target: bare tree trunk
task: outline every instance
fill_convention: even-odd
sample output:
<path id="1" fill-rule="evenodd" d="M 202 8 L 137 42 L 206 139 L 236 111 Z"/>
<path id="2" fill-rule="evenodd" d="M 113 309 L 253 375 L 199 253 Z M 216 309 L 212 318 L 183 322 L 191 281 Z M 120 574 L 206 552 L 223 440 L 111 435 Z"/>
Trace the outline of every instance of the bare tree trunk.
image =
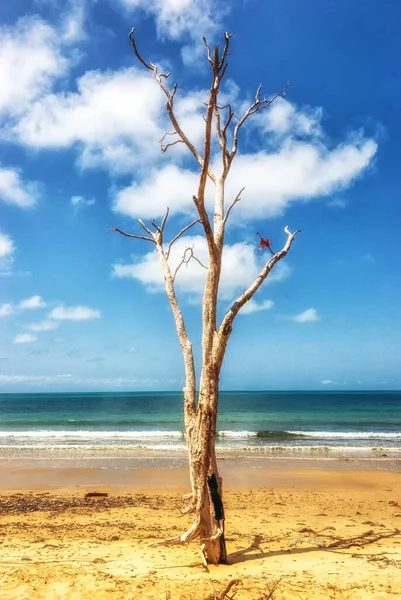
<path id="1" fill-rule="evenodd" d="M 199 534 L 205 561 L 212 564 L 227 564 L 227 554 L 224 533 L 224 510 L 222 496 L 222 480 L 218 473 L 215 449 L 217 405 L 218 401 L 218 374 L 217 369 L 210 367 L 207 374 L 203 373 L 202 380 L 203 384 L 199 394 L 198 407 L 194 425 L 188 442 L 191 477 L 193 483 L 194 503 L 194 509 L 199 525 Z"/>

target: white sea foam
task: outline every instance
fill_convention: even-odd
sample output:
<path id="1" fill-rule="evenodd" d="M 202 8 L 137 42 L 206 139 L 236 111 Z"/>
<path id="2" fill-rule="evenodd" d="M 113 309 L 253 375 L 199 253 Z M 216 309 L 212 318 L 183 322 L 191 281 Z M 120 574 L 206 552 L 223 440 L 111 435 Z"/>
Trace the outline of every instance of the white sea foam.
<path id="1" fill-rule="evenodd" d="M 334 438 L 343 439 L 401 439 L 401 432 L 382 432 L 366 431 L 362 432 L 320 431 L 288 431 L 289 434 L 324 439 L 336 439 Z"/>
<path id="2" fill-rule="evenodd" d="M 142 439 L 165 438 L 179 438 L 183 437 L 183 432 L 179 431 L 162 431 L 158 430 L 152 431 L 106 431 L 72 430 L 68 431 L 64 430 L 30 430 L 28 431 L 0 431 L 0 438 L 31 438 L 42 439 L 46 438 L 85 439 L 116 439 L 120 438 L 125 439 Z"/>
<path id="3" fill-rule="evenodd" d="M 241 431 L 223 430 L 222 431 L 218 431 L 218 436 L 223 437 L 240 439 L 238 438 L 245 438 L 254 437 L 258 436 L 256 431 L 249 431 L 245 430 Z"/>
<path id="4" fill-rule="evenodd" d="M 117 431 L 69 430 L 36 430 L 6 431 L 2 430 L 0 434 L 0 439 L 46 439 L 51 438 L 61 440 L 104 440 L 120 439 L 127 440 L 140 440 L 181 439 L 185 438 L 185 432 L 176 430 Z M 325 431 L 304 431 L 300 430 L 280 431 L 274 431 L 222 430 L 218 432 L 218 438 L 234 440 L 253 438 L 257 438 L 262 442 L 266 443 L 269 438 L 299 437 L 300 439 L 313 438 L 323 441 L 332 439 L 357 440 L 401 440 L 401 432 L 387 432 L 365 431 L 361 432 Z"/>

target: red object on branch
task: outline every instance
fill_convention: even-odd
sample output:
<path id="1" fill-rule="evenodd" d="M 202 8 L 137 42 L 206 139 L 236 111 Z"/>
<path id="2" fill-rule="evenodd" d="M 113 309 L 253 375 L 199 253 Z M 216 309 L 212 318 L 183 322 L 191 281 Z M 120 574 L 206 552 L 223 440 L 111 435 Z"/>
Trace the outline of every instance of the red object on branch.
<path id="1" fill-rule="evenodd" d="M 268 238 L 263 238 L 257 231 L 257 234 L 260 238 L 259 246 L 258 250 L 255 250 L 258 252 L 263 250 L 266 248 L 268 248 L 271 253 L 271 254 L 275 254 L 271 248 L 270 241 L 270 239 Z"/>

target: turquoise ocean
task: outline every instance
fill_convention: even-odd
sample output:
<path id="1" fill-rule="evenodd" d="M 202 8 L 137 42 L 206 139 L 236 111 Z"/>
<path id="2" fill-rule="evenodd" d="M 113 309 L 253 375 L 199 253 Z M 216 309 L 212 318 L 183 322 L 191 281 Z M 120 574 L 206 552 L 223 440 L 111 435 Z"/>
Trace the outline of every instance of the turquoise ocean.
<path id="1" fill-rule="evenodd" d="M 219 399 L 219 410 L 217 444 L 219 454 L 229 456 L 249 456 L 319 458 L 369 458 L 380 457 L 401 458 L 401 392 L 221 392 Z M 143 455 L 184 456 L 186 446 L 183 421 L 182 394 L 178 392 L 109 393 L 56 393 L 0 394 L 0 457 L 7 458 L 75 458 L 127 458 Z"/>

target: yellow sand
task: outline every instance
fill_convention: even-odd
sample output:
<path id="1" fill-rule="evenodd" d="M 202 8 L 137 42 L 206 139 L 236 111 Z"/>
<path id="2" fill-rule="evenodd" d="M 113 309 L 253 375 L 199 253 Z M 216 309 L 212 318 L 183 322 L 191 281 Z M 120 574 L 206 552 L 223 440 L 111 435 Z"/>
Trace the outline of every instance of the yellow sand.
<path id="1" fill-rule="evenodd" d="M 356 469 L 290 468 L 286 465 L 282 470 L 246 469 L 226 474 L 225 496 L 227 541 L 230 562 L 228 566 L 210 567 L 208 574 L 201 565 L 196 545 L 150 548 L 149 542 L 182 533 L 191 522 L 190 517 L 180 517 L 181 494 L 187 490 L 183 485 L 184 474 L 178 470 L 163 471 L 162 489 L 144 489 L 146 480 L 157 481 L 155 474 L 142 473 L 142 484 L 131 488 L 97 486 L 97 491 L 107 491 L 112 502 L 118 505 L 107 508 L 104 500 L 90 500 L 80 507 L 68 507 L 69 500 L 82 497 L 95 486 L 51 490 L 50 495 L 37 488 L 28 493 L 29 474 L 25 476 L 22 495 L 10 497 L 11 491 L 2 490 L 0 529 L 0 599 L 92 600 L 169 599 L 174 600 L 215 598 L 231 579 L 239 580 L 228 593 L 237 600 L 255 600 L 269 597 L 269 588 L 277 582 L 272 598 L 279 600 L 301 599 L 372 600 L 401 599 L 401 474 L 380 469 Z M 32 512 L 20 511 L 21 503 L 32 507 L 35 498 L 41 500 L 42 510 Z"/>

